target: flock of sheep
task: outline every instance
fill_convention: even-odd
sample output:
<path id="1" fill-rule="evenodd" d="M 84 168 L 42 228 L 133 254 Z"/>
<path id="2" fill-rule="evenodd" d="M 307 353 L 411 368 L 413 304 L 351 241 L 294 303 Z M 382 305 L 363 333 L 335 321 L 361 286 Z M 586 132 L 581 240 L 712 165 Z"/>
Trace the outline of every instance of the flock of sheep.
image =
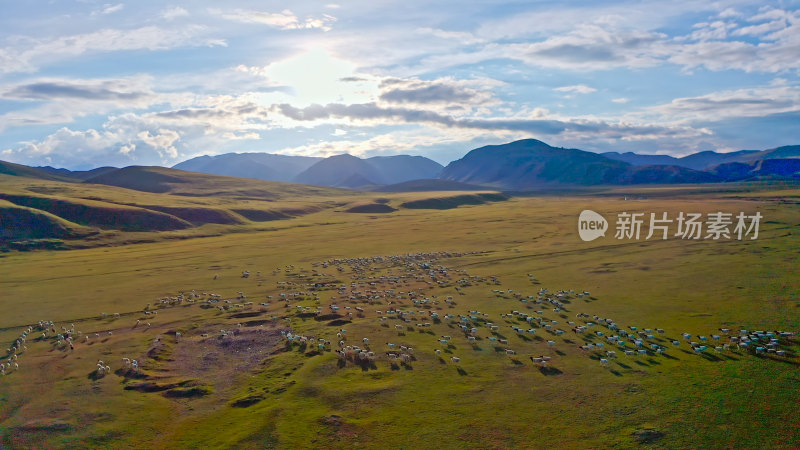
<path id="1" fill-rule="evenodd" d="M 611 318 L 570 311 L 575 299 L 593 299 L 588 291 L 538 289 L 533 296 L 504 288 L 497 277 L 470 276 L 465 270 L 452 269 L 440 264 L 443 259 L 473 254 L 440 252 L 407 254 L 384 257 L 337 259 L 315 262 L 309 270 L 291 265 L 274 269 L 271 274 L 286 276 L 276 287 L 281 292 L 272 292 L 259 302 L 260 311 L 278 325 L 282 320 L 286 327 L 281 333 L 288 346 L 312 347 L 314 354 L 329 352 L 337 354 L 340 364 L 374 365 L 380 359 L 392 365 L 410 365 L 421 352 L 429 352 L 444 363 L 446 355 L 457 366 L 484 342 L 518 363 L 518 353 L 526 353 L 532 363 L 544 369 L 566 354 L 558 350 L 570 345 L 603 366 L 622 356 L 634 358 L 659 356 L 676 349 L 710 358 L 714 353 L 745 352 L 777 358 L 793 358 L 794 332 L 734 330 L 722 328 L 706 335 L 695 336 L 684 330 L 680 338 L 668 338 L 665 329 L 623 325 Z M 27 349 L 26 342 L 34 331 L 42 334 L 36 340 L 49 341 L 55 348 L 74 350 L 77 343 L 90 341 L 92 334 L 75 331 L 75 325 L 58 327 L 51 321 L 42 321 L 26 328 L 8 349 L 6 357 L 0 361 L 0 375 L 19 370 L 18 358 Z M 219 313 L 253 310 L 256 305 L 242 292 L 225 300 L 220 294 L 191 291 L 162 299 L 145 307 L 133 328 L 152 327 L 150 321 L 162 309 L 188 304 L 203 304 L 217 309 Z M 486 285 L 493 286 L 488 302 L 509 305 L 507 312 L 494 315 L 476 310 L 457 312 L 458 304 L 452 295 L 467 295 L 467 290 Z M 292 320 L 313 317 L 321 323 L 328 322 L 314 337 L 292 330 Z M 429 336 L 430 345 L 418 349 L 405 340 L 406 333 L 415 331 Z M 124 372 L 139 370 L 142 359 L 123 357 L 121 361 Z M 112 370 L 109 364 L 99 360 L 94 369 L 96 377 L 103 377 Z M 388 335 L 384 328 L 397 334 L 395 341 L 375 345 L 375 337 Z M 236 335 L 243 325 L 239 322 L 233 330 L 220 330 L 219 338 Z M 359 336 L 354 336 L 342 325 L 353 325 Z M 121 314 L 104 314 L 100 317 L 119 319 Z M 240 277 L 247 279 L 252 275 L 246 270 Z M 323 301 L 324 292 L 330 292 L 330 298 Z M 181 332 L 174 332 L 175 340 L 181 338 Z M 528 280 L 538 283 L 531 273 Z M 211 338 L 207 332 L 199 338 Z"/>

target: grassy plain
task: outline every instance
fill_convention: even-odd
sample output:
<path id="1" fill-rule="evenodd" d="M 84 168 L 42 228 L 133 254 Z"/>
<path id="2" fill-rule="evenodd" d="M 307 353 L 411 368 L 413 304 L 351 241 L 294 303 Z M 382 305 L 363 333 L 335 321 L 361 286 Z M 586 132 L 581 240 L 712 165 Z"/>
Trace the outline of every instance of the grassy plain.
<path id="1" fill-rule="evenodd" d="M 596 448 L 644 446 L 658 448 L 790 448 L 800 446 L 800 342 L 788 340 L 786 357 L 735 352 L 693 354 L 685 343 L 663 355 L 620 356 L 604 368 L 597 354 L 577 348 L 600 338 L 569 332 L 577 312 L 613 319 L 622 327 L 663 328 L 667 332 L 652 341 L 668 346 L 684 332 L 709 336 L 719 328 L 800 331 L 800 277 L 798 273 L 800 190 L 792 186 L 734 185 L 729 187 L 623 188 L 513 197 L 509 200 L 447 209 L 406 209 L 402 203 L 436 198 L 435 206 L 460 193 L 357 194 L 335 190 L 311 196 L 286 195 L 274 202 L 330 202 L 299 216 L 265 223 L 246 220 L 155 233 L 103 231 L 93 244 L 64 242 L 72 250 L 12 252 L 0 257 L 0 342 L 9 344 L 29 325 L 45 319 L 93 336 L 70 352 L 32 334 L 16 370 L 0 378 L 0 445 L 10 447 L 106 447 L 173 448 L 183 447 Z M 605 238 L 583 243 L 577 236 L 577 216 L 585 208 L 611 219 L 619 212 L 756 212 L 763 214 L 758 240 L 616 240 L 611 229 Z M 419 265 L 370 264 L 363 276 L 412 275 L 398 291 L 416 290 L 429 304 L 343 301 L 336 290 L 324 290 L 282 302 L 279 294 L 305 289 L 282 282 L 306 283 L 316 273 L 329 273 L 336 286 L 358 281 L 351 265 L 311 265 L 331 259 L 413 254 L 422 252 L 478 253 L 431 259 L 431 265 L 449 267 L 450 281 L 439 287 Z M 230 202 L 258 202 L 252 209 L 269 209 L 257 200 L 146 193 L 115 188 L 37 181 L 41 186 L 79 188 L 104 202 L 126 193 L 138 205 L 186 206 L 193 201 L 228 211 L 243 208 Z M 421 318 L 381 321 L 376 311 L 392 308 L 448 314 L 487 314 L 508 344 L 496 344 L 489 329 L 481 326 L 474 346 L 453 322 L 416 327 Z M 361 345 L 365 336 L 378 357 L 372 367 L 340 362 L 333 351 L 287 345 L 278 329 L 335 341 L 343 327 L 350 345 Z M 145 305 L 191 290 L 218 294 L 236 304 L 240 290 L 255 304 L 249 309 L 221 310 L 199 302 L 157 309 L 158 315 L 143 315 Z M 540 327 L 535 335 L 519 335 L 511 328 L 525 322 L 500 316 L 514 310 L 555 320 L 568 333 L 556 337 Z M 560 313 L 547 306 L 521 302 L 508 291 L 536 297 L 540 289 L 590 291 L 592 296 L 571 296 Z M 414 360 L 405 366 L 387 359 L 387 342 L 414 347 Z M 338 304 L 343 319 L 319 320 L 305 308 Z M 348 213 L 347 206 L 384 203 L 398 210 L 388 213 Z M 121 369 L 123 356 L 141 360 L 144 368 L 134 377 Z M 99 378 L 92 375 L 98 358 L 108 362 L 115 373 Z M 481 277 L 458 293 L 455 281 L 466 275 Z M 539 368 L 528 357 L 552 355 L 550 368 Z M 235 330 L 242 323 L 239 337 L 220 338 L 220 329 Z M 345 306 L 364 308 L 350 320 L 343 314 Z M 436 342 L 443 334 L 453 337 L 447 347 Z"/>

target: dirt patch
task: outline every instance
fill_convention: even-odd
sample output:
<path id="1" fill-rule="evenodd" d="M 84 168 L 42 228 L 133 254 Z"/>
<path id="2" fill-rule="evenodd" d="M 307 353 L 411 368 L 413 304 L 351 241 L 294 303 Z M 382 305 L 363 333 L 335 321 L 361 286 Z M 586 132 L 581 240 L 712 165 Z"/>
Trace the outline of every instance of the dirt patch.
<path id="1" fill-rule="evenodd" d="M 218 391 L 227 390 L 235 384 L 239 374 L 248 372 L 256 367 L 278 347 L 282 339 L 279 329 L 266 329 L 261 327 L 253 329 L 242 328 L 236 335 L 185 338 L 181 339 L 172 352 L 171 360 L 167 366 L 169 372 L 185 377 L 198 378 Z"/>

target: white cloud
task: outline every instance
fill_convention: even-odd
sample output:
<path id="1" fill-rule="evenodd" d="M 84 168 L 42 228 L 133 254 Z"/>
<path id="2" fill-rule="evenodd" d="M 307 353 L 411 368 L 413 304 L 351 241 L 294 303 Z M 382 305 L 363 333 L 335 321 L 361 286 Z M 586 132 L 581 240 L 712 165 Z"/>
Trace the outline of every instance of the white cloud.
<path id="1" fill-rule="evenodd" d="M 123 2 L 115 5 L 109 4 L 104 4 L 102 9 L 92 12 L 91 15 L 106 15 L 123 10 L 124 6 Z"/>
<path id="2" fill-rule="evenodd" d="M 676 98 L 669 103 L 648 108 L 647 112 L 655 113 L 664 118 L 685 122 L 694 121 L 714 122 L 732 118 L 749 117 L 762 117 L 775 114 L 800 111 L 800 86 L 778 83 L 774 85 L 749 89 L 741 89 L 721 91 L 695 97 Z"/>
<path id="3" fill-rule="evenodd" d="M 207 28 L 197 25 L 191 25 L 185 27 L 168 29 L 155 26 L 147 26 L 126 30 L 109 28 L 82 34 L 64 36 L 48 39 L 17 38 L 17 45 L 0 49 L 0 74 L 14 72 L 31 72 L 37 70 L 38 64 L 48 64 L 90 53 L 136 50 L 146 50 L 155 51 L 187 46 L 226 46 L 225 40 L 203 37 L 208 32 Z"/>
<path id="4" fill-rule="evenodd" d="M 184 17 L 189 15 L 188 11 L 182 7 L 176 6 L 177 7 L 172 7 L 164 10 L 160 13 L 160 17 L 166 20 L 172 20 L 179 17 Z"/>
<path id="5" fill-rule="evenodd" d="M 579 84 L 577 85 L 573 85 L 554 88 L 555 91 L 569 93 L 582 94 L 586 94 L 598 91 L 596 89 L 583 84 Z"/>
<path id="6" fill-rule="evenodd" d="M 617 103 L 624 104 L 629 102 L 629 99 L 627 98 L 621 97 L 623 98 L 616 98 L 612 99 L 612 102 Z"/>
<path id="7" fill-rule="evenodd" d="M 303 20 L 299 19 L 291 10 L 287 9 L 277 13 L 261 11 L 237 9 L 230 12 L 223 12 L 213 8 L 211 12 L 219 15 L 225 19 L 244 23 L 261 24 L 276 28 L 283 30 L 308 29 L 321 29 L 328 32 L 331 28 L 331 24 L 337 20 L 336 17 L 326 14 L 316 18 L 307 18 Z"/>
<path id="8" fill-rule="evenodd" d="M 0 115 L 0 131 L 8 128 L 35 125 L 65 124 L 86 116 L 103 114 L 122 109 L 144 109 L 156 103 L 169 102 L 174 96 L 158 95 L 151 90 L 152 79 L 147 76 L 112 79 L 86 79 L 42 78 L 32 79 L 22 83 L 7 85 L 0 85 L 0 99 L 6 99 L 25 102 L 32 106 L 21 107 Z"/>
<path id="9" fill-rule="evenodd" d="M 138 138 L 148 145 L 160 151 L 163 151 L 172 158 L 176 158 L 178 153 L 173 144 L 181 137 L 176 131 L 167 129 L 159 129 L 156 134 L 151 134 L 150 131 L 143 131 L 137 134 Z"/>

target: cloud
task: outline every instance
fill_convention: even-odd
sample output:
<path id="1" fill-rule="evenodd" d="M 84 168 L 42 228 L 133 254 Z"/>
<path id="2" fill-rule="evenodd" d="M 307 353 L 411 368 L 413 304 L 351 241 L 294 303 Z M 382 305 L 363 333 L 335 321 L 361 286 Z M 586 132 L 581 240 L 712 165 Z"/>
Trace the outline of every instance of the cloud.
<path id="1" fill-rule="evenodd" d="M 708 134 L 708 130 L 696 130 L 689 127 L 683 127 L 583 119 L 573 119 L 567 120 L 531 118 L 457 118 L 427 110 L 393 107 L 382 107 L 374 103 L 345 105 L 341 104 L 314 105 L 304 108 L 297 108 L 287 104 L 273 105 L 272 110 L 296 121 L 316 121 L 332 119 L 344 119 L 355 122 L 376 124 L 383 123 L 406 123 L 431 125 L 449 128 L 518 131 L 542 135 L 591 134 L 608 138 L 623 139 L 652 138 L 653 136 L 670 137 Z"/>
<path id="2" fill-rule="evenodd" d="M 383 102 L 399 104 L 444 104 L 453 105 L 460 104 L 472 108 L 492 101 L 492 94 L 485 89 L 490 85 L 498 85 L 498 81 L 489 83 L 485 80 L 465 80 L 457 81 L 451 78 L 445 78 L 429 81 L 416 79 L 384 78 L 378 86 L 381 90 L 379 97 Z M 480 84 L 484 89 L 480 90 L 471 88 L 469 84 Z"/>
<path id="3" fill-rule="evenodd" d="M 119 101 L 126 105 L 130 105 L 136 101 L 152 97 L 152 92 L 141 90 L 141 86 L 137 86 L 129 81 L 122 80 L 42 80 L 34 82 L 15 86 L 5 91 L 0 91 L 0 97 L 10 99 L 33 100 L 50 100 L 71 99 L 101 101 Z"/>
<path id="4" fill-rule="evenodd" d="M 662 117 L 685 122 L 690 121 L 712 122 L 741 117 L 761 117 L 775 114 L 800 111 L 800 86 L 779 84 L 774 86 L 767 86 L 749 89 L 742 89 L 722 91 L 694 97 L 677 98 L 666 104 L 651 107 L 646 111 L 656 113 Z"/>
<path id="5" fill-rule="evenodd" d="M 159 151 L 159 152 L 163 151 L 171 158 L 177 158 L 178 152 L 174 146 L 174 143 L 181 137 L 176 131 L 167 129 L 159 129 L 156 134 L 151 134 L 150 131 L 143 131 L 138 133 L 137 136 L 141 141 Z"/>
<path id="6" fill-rule="evenodd" d="M 31 80 L 21 84 L 4 86 L 0 85 L 0 99 L 20 101 L 31 105 L 26 107 L 20 107 L 0 115 L 0 130 L 24 126 L 68 123 L 82 117 L 104 114 L 121 109 L 143 109 L 157 103 L 167 103 L 171 100 L 175 100 L 175 95 L 155 94 L 150 87 L 152 80 L 147 76 L 139 76 L 130 78 L 110 79 L 83 79 L 43 78 Z"/>
<path id="7" fill-rule="evenodd" d="M 561 92 L 581 94 L 586 94 L 598 91 L 596 89 L 583 84 L 579 84 L 577 85 L 573 85 L 554 88 L 555 91 Z"/>
<path id="8" fill-rule="evenodd" d="M 123 2 L 115 5 L 108 4 L 104 4 L 102 9 L 92 12 L 91 15 L 106 15 L 123 10 L 124 6 Z"/>
<path id="9" fill-rule="evenodd" d="M 286 9 L 278 13 L 273 13 L 260 11 L 237 9 L 231 12 L 224 12 L 214 9 L 210 12 L 220 15 L 223 18 L 228 20 L 252 24 L 261 24 L 284 30 L 309 29 L 321 29 L 328 32 L 331 28 L 331 24 L 337 20 L 336 17 L 324 13 L 320 18 L 308 18 L 304 20 L 299 19 L 291 10 Z"/>
<path id="10" fill-rule="evenodd" d="M 449 31 L 436 28 L 426 27 L 421 27 L 414 30 L 419 34 L 428 36 L 432 36 L 440 39 L 457 41 L 458 43 L 468 45 L 486 42 L 485 39 L 477 37 L 473 33 L 465 31 Z"/>
<path id="11" fill-rule="evenodd" d="M 177 6 L 173 7 L 163 10 L 160 14 L 160 18 L 167 20 L 172 20 L 179 17 L 184 17 L 189 15 L 188 11 L 181 7 Z"/>
<path id="12" fill-rule="evenodd" d="M 618 98 L 612 99 L 612 102 L 617 103 L 624 104 L 629 102 L 629 100 L 630 99 L 622 97 L 624 98 Z"/>
<path id="13" fill-rule="evenodd" d="M 205 26 L 191 25 L 185 27 L 168 29 L 155 26 L 148 26 L 126 30 L 109 28 L 82 34 L 64 36 L 47 39 L 19 39 L 17 44 L 10 47 L 0 48 L 0 73 L 25 72 L 35 72 L 40 64 L 49 64 L 90 53 L 135 50 L 146 50 L 155 51 L 171 49 L 176 47 L 219 46 L 227 45 L 224 40 L 204 37 L 208 30 Z"/>

